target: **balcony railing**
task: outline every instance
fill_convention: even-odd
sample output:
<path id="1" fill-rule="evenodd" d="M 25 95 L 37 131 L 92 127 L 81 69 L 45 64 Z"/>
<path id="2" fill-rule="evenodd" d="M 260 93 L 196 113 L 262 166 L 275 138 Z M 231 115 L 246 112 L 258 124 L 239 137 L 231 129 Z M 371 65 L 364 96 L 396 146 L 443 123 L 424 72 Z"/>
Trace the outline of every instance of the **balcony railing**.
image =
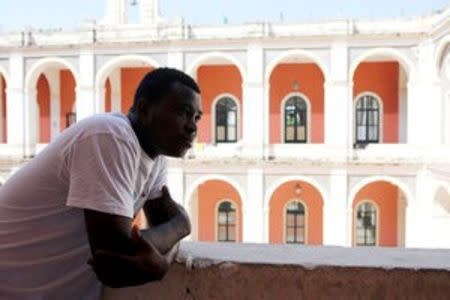
<path id="1" fill-rule="evenodd" d="M 133 288 L 117 289 L 104 289 L 103 300 L 130 299 L 447 299 L 450 294 L 450 250 L 401 249 L 395 248 L 352 248 L 309 246 L 208 243 L 182 243 L 181 251 L 176 262 L 162 281 Z"/>

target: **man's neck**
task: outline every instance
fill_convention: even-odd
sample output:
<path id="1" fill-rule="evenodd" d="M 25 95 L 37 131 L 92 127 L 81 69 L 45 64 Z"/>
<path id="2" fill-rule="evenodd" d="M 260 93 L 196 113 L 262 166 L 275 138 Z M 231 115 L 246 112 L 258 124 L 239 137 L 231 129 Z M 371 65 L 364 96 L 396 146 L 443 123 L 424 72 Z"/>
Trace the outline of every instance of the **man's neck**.
<path id="1" fill-rule="evenodd" d="M 141 126 L 137 116 L 133 113 L 129 113 L 127 116 L 131 124 L 133 130 L 138 140 L 141 147 L 148 156 L 152 159 L 154 159 L 159 155 L 157 150 L 153 147 L 150 145 L 152 145 L 151 141 L 147 140 L 146 139 L 143 133 L 143 131 L 142 126 Z"/>

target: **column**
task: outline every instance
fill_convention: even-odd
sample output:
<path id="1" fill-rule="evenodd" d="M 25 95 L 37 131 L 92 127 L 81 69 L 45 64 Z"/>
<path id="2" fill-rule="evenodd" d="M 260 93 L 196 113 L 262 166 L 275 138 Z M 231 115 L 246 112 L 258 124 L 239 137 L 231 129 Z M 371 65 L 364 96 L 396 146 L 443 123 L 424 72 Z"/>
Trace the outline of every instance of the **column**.
<path id="1" fill-rule="evenodd" d="M 121 112 L 121 70 L 120 68 L 116 68 L 116 69 L 112 71 L 108 78 L 109 78 L 111 90 L 111 108 L 112 112 Z M 105 95 L 105 93 L 104 89 L 99 88 L 98 91 L 99 91 L 99 95 Z M 103 108 L 104 106 L 104 101 L 103 103 Z M 101 111 L 101 109 L 98 110 Z"/>
<path id="2" fill-rule="evenodd" d="M 408 90 L 408 114 L 407 118 L 408 122 L 408 143 L 419 145 L 434 145 L 442 143 L 442 104 L 440 87 L 438 78 L 432 74 L 436 74 L 434 59 L 434 46 L 430 41 L 426 41 L 418 46 L 418 55 L 417 72 L 411 71 L 409 75 Z M 419 122 L 416 120 L 424 120 Z"/>
<path id="3" fill-rule="evenodd" d="M 352 146 L 353 115 L 352 88 L 351 78 L 348 78 L 348 52 L 347 45 L 342 42 L 336 42 L 331 45 L 330 54 L 331 61 L 330 66 L 330 71 L 326 80 L 324 89 L 325 91 L 324 115 L 325 121 L 325 144 L 329 147 L 344 150 Z"/>
<path id="4" fill-rule="evenodd" d="M 177 49 L 169 49 L 168 54 L 168 67 L 174 68 L 180 70 L 184 70 L 185 65 L 184 62 L 184 55 L 182 51 Z"/>
<path id="5" fill-rule="evenodd" d="M 106 14 L 104 18 L 103 23 L 109 25 L 115 25 L 126 24 L 127 22 L 127 13 L 128 1 L 124 0 L 107 0 Z"/>
<path id="6" fill-rule="evenodd" d="M 25 90 L 24 101 L 24 127 L 25 131 L 24 146 L 24 156 L 31 157 L 35 155 L 36 151 L 36 147 L 39 141 L 39 112 L 37 100 L 37 88 L 33 86 L 34 87 L 29 87 Z"/>
<path id="7" fill-rule="evenodd" d="M 61 103 L 60 90 L 60 71 L 57 69 L 52 69 L 45 72 L 45 75 L 49 83 L 50 91 L 50 111 L 51 141 L 59 134 L 60 130 L 60 107 Z"/>
<path id="8" fill-rule="evenodd" d="M 416 177 L 415 192 L 415 197 L 412 199 L 408 198 L 407 200 L 405 232 L 405 247 L 422 248 L 431 246 L 431 240 L 434 236 L 431 234 L 432 224 L 432 209 L 433 197 L 432 178 L 430 172 L 424 169 L 418 172 Z"/>
<path id="9" fill-rule="evenodd" d="M 157 24 L 159 11 L 158 10 L 158 0 L 140 0 L 140 23 L 144 25 L 152 25 Z"/>
<path id="10" fill-rule="evenodd" d="M 97 112 L 101 112 L 104 111 L 104 90 L 102 95 L 97 94 L 99 91 L 96 92 L 94 87 L 95 69 L 95 58 L 93 52 L 84 52 L 80 54 L 80 74 L 77 85 L 76 92 L 76 103 L 77 121 L 81 120 L 92 115 Z"/>
<path id="11" fill-rule="evenodd" d="M 261 243 L 266 242 L 264 235 L 264 231 L 268 229 L 264 225 L 264 184 L 263 169 L 250 169 L 247 173 L 247 194 L 245 199 L 242 199 L 243 205 L 243 242 L 252 243 Z"/>
<path id="12" fill-rule="evenodd" d="M 1 76 L 3 75 L 0 71 L 0 117 L 1 115 L 0 122 L 0 144 L 3 140 L 3 105 L 3 101 L 6 99 L 3 99 L 3 92 L 2 92 L 4 87 L 3 85 L 3 81 L 1 80 Z M 5 80 L 6 82 L 6 77 Z"/>
<path id="13" fill-rule="evenodd" d="M 249 157 L 262 158 L 264 149 L 264 144 L 268 144 L 269 115 L 268 110 L 268 98 L 264 94 L 264 61 L 263 50 L 261 45 L 252 44 L 247 48 L 247 72 L 246 77 L 243 83 L 243 103 L 242 107 L 243 127 L 243 145 L 244 143 L 243 155 Z"/>
<path id="14" fill-rule="evenodd" d="M 441 143 L 441 119 L 442 115 L 441 110 L 440 86 L 431 82 L 417 81 L 409 81 L 408 87 L 407 126 L 407 140 L 408 144 L 417 145 L 435 145 Z M 425 121 L 419 122 L 420 118 Z"/>
<path id="15" fill-rule="evenodd" d="M 9 60 L 10 78 L 8 83 L 6 92 L 7 96 L 7 127 L 8 145 L 11 146 L 11 151 L 25 155 L 24 151 L 25 141 L 25 127 L 26 125 L 25 120 L 26 114 L 25 109 L 24 86 L 24 59 L 21 53 L 12 53 Z"/>
<path id="16" fill-rule="evenodd" d="M 168 169 L 167 184 L 171 195 L 174 200 L 178 203 L 184 206 L 186 210 L 188 210 L 188 206 L 187 208 L 188 203 L 184 203 L 185 199 L 184 198 L 184 173 L 182 168 L 174 168 L 172 167 Z"/>
<path id="17" fill-rule="evenodd" d="M 325 245 L 342 246 L 351 246 L 352 239 L 351 238 L 352 214 L 351 209 L 349 209 L 348 201 L 352 201 L 352 199 L 348 199 L 348 192 L 347 188 L 348 184 L 348 175 L 345 169 L 337 169 L 330 172 L 330 187 L 328 199 L 324 199 L 324 206 L 323 213 L 324 227 L 323 244 Z"/>

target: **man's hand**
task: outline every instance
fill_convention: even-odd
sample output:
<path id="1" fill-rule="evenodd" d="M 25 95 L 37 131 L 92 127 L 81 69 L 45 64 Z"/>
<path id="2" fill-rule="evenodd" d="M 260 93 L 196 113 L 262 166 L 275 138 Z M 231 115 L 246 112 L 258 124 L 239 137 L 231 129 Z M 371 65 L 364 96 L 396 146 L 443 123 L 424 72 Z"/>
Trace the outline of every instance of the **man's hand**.
<path id="1" fill-rule="evenodd" d="M 162 279 L 169 267 L 169 263 L 168 258 L 160 254 L 158 250 L 147 240 L 143 238 L 137 226 L 133 226 L 131 236 L 132 240 L 135 245 L 135 252 L 129 255 L 121 254 L 104 250 L 99 250 L 95 251 L 94 256 L 87 262 L 91 265 L 100 281 L 109 287 L 118 288 L 122 287 L 140 285 L 148 282 Z"/>
<path id="2" fill-rule="evenodd" d="M 183 217 L 187 222 L 186 227 L 187 225 L 190 234 L 190 222 L 187 213 L 183 207 L 175 202 L 172 198 L 167 187 L 168 186 L 162 186 L 162 196 L 158 198 L 154 199 L 149 199 L 144 205 L 144 210 L 147 218 L 150 225 L 155 226 L 166 222 L 175 217 L 179 215 Z"/>
<path id="3" fill-rule="evenodd" d="M 176 255 L 176 251 L 171 251 L 173 248 L 181 239 L 190 234 L 191 230 L 191 226 L 188 215 L 182 206 L 177 204 L 171 197 L 167 187 L 165 185 L 162 189 L 162 197 L 155 199 L 151 199 L 146 202 L 143 208 L 148 221 L 151 226 L 150 228 L 142 231 L 143 236 L 148 240 L 152 242 L 155 247 L 159 250 L 161 254 L 166 254 L 170 251 L 175 253 L 169 257 L 173 257 Z"/>

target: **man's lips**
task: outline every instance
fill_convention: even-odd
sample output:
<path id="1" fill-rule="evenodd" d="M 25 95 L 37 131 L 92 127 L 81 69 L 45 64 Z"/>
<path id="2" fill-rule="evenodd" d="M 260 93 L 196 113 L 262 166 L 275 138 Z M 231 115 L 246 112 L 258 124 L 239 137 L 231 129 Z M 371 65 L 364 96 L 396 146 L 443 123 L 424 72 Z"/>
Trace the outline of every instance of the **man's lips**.
<path id="1" fill-rule="evenodd" d="M 192 147 L 193 142 L 194 141 L 188 138 L 181 138 L 181 142 L 185 145 L 189 147 L 189 148 Z"/>

